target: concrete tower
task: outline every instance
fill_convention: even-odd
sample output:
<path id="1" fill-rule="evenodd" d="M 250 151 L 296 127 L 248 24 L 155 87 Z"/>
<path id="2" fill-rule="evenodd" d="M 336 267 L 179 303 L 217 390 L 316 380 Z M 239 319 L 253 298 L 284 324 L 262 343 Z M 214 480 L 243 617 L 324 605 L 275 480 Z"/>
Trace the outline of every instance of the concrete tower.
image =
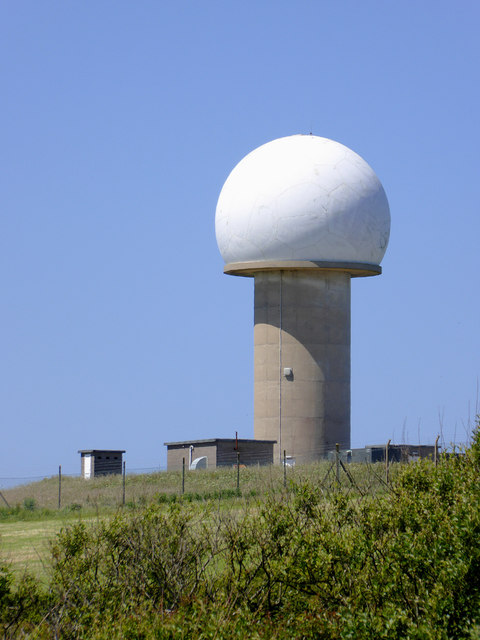
<path id="1" fill-rule="evenodd" d="M 338 442 L 344 448 L 350 448 L 350 278 L 381 274 L 380 264 L 389 240 L 390 218 L 388 202 L 380 181 L 367 163 L 349 148 L 331 140 L 311 135 L 296 135 L 272 141 L 251 152 L 233 169 L 222 189 L 216 209 L 216 236 L 227 274 L 255 277 L 254 342 L 254 438 L 276 440 L 275 460 L 280 460 L 284 452 L 300 461 L 319 459 Z"/>

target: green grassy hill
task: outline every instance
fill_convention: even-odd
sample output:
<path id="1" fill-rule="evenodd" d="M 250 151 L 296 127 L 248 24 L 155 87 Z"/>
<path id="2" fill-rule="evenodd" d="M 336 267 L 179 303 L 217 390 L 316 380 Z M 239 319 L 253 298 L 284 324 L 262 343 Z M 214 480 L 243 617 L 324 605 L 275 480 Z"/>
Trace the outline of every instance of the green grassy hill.
<path id="1" fill-rule="evenodd" d="M 123 494 L 122 475 L 111 475 L 87 480 L 77 477 L 63 476 L 61 484 L 61 508 L 75 510 L 95 510 L 114 509 L 123 504 Z M 127 475 L 125 485 L 125 503 L 131 508 L 169 499 L 182 494 L 182 472 L 159 472 L 145 475 Z M 184 488 L 186 499 L 210 499 L 221 494 L 235 493 L 237 489 L 237 471 L 235 467 L 213 470 L 187 471 L 185 475 Z M 10 507 L 20 506 L 32 510 L 46 509 L 53 510 L 58 509 L 59 489 L 58 477 L 54 476 L 41 481 L 1 491 Z M 284 467 L 271 465 L 262 467 L 241 467 L 238 479 L 241 495 L 264 495 L 268 492 L 283 490 L 284 481 Z M 385 491 L 385 470 L 383 464 L 348 464 L 348 474 L 340 467 L 339 478 L 341 486 L 369 494 Z M 286 468 L 286 483 L 307 481 L 327 493 L 336 485 L 336 469 L 334 463 L 327 461 Z M 393 478 L 401 466 L 393 463 L 390 467 L 389 477 Z M 9 512 L 0 506 L 0 520 Z"/>

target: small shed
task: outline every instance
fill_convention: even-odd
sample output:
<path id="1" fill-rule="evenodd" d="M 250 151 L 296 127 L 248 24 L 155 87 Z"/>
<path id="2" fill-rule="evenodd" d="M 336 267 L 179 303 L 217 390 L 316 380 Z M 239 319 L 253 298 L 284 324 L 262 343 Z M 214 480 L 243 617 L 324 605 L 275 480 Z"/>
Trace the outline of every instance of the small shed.
<path id="1" fill-rule="evenodd" d="M 186 469 L 214 469 L 218 467 L 232 466 L 237 464 L 237 454 L 240 465 L 248 466 L 255 465 L 265 465 L 273 463 L 273 448 L 276 441 L 272 440 L 240 439 L 232 438 L 214 438 L 190 441 L 170 442 L 164 443 L 167 448 L 167 470 L 181 470 L 184 457 Z"/>
<path id="2" fill-rule="evenodd" d="M 94 450 L 81 450 L 77 451 L 81 454 L 81 474 L 84 479 L 112 474 L 122 474 L 123 455 L 126 450 Z"/>

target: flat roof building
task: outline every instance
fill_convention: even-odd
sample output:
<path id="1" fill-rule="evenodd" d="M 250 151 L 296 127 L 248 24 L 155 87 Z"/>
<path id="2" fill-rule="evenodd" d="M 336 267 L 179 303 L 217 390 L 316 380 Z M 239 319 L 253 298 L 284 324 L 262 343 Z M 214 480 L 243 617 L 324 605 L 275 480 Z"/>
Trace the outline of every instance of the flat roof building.
<path id="1" fill-rule="evenodd" d="M 112 474 L 121 474 L 123 457 L 125 450 L 91 450 L 81 450 L 77 451 L 81 454 L 81 476 L 85 479 Z"/>
<path id="2" fill-rule="evenodd" d="M 388 444 L 388 458 L 389 462 L 403 462 L 401 463 L 413 462 L 425 458 L 429 458 L 434 459 L 435 451 L 435 445 Z M 376 445 L 368 445 L 362 448 L 357 448 L 342 450 L 340 452 L 340 457 L 344 462 L 361 463 L 366 463 L 385 462 L 386 456 L 387 444 L 378 444 Z M 328 458 L 333 460 L 335 456 L 335 452 L 329 452 Z"/>
<path id="3" fill-rule="evenodd" d="M 210 439 L 203 439 L 164 443 L 167 448 L 167 470 L 181 470 L 185 458 L 185 468 L 190 470 L 201 469 L 214 469 L 218 467 L 232 466 L 237 463 L 237 453 L 239 464 L 247 466 L 272 464 L 275 440 L 262 440 L 227 438 L 214 438 Z"/>

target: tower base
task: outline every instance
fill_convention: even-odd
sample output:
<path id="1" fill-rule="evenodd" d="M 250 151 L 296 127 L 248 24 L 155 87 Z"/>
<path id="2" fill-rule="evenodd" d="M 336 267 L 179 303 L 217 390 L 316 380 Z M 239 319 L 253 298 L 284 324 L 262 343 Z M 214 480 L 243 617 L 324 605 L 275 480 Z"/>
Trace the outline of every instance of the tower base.
<path id="1" fill-rule="evenodd" d="M 254 385 L 254 439 L 277 440 L 274 451 L 274 460 L 281 462 L 284 451 L 298 462 L 320 459 L 338 443 L 344 449 L 350 447 L 350 294 L 351 274 L 346 271 L 316 269 L 304 270 L 269 270 L 255 272 Z"/>

